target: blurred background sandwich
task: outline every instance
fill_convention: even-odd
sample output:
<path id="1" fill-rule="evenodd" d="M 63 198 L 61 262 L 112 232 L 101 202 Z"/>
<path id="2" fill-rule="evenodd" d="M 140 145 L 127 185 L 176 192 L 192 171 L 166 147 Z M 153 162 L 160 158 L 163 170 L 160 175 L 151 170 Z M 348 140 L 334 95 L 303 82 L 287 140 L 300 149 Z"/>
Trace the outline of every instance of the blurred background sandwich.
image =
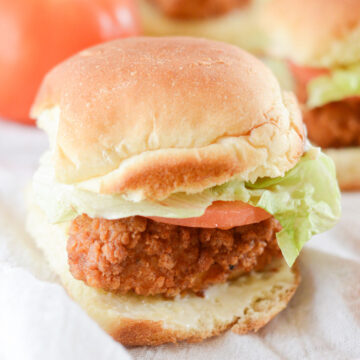
<path id="1" fill-rule="evenodd" d="M 335 161 L 337 169 L 337 174 L 341 188 L 345 190 L 353 190 L 360 189 L 360 40 L 360 2 L 356 0 L 272 0 L 267 3 L 264 13 L 264 23 L 271 38 L 268 49 L 271 54 L 287 61 L 290 70 L 294 77 L 297 96 L 302 105 L 304 120 L 307 127 L 309 140 L 314 144 L 322 147 Z"/>
<path id="2" fill-rule="evenodd" d="M 259 23 L 259 15 L 266 0 L 138 0 L 143 28 L 145 35 L 156 36 L 169 36 L 174 35 L 202 37 L 231 43 L 256 54 L 262 54 L 266 43 L 267 35 L 262 29 Z"/>

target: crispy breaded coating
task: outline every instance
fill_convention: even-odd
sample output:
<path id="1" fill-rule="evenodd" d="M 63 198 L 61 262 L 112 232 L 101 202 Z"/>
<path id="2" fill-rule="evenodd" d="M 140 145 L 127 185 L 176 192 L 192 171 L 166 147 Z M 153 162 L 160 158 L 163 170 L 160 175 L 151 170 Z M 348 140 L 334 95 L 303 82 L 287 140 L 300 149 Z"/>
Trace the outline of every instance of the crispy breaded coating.
<path id="1" fill-rule="evenodd" d="M 360 99 L 355 98 L 330 103 L 314 109 L 304 111 L 304 121 L 307 126 L 309 139 L 315 144 L 324 148 L 339 148 L 356 146 L 360 146 Z"/>
<path id="2" fill-rule="evenodd" d="M 91 218 L 86 215 L 80 215 L 71 224 L 67 247 L 70 270 L 74 277 L 85 282 L 90 286 L 120 293 L 133 292 L 140 295 L 152 295 L 161 294 L 167 297 L 173 297 L 187 291 L 199 293 L 212 284 L 225 282 L 229 278 L 255 269 L 260 270 L 275 257 L 281 256 L 276 240 L 276 234 L 281 228 L 279 224 L 273 217 L 259 223 L 237 227 L 228 230 L 185 227 L 160 223 L 138 216 L 114 220 Z"/>

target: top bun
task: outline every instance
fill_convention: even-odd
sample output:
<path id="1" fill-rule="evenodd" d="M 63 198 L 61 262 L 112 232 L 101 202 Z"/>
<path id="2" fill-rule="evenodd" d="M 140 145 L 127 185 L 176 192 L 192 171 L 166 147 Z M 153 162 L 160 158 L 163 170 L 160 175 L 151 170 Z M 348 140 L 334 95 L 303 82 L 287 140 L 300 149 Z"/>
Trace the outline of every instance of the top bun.
<path id="1" fill-rule="evenodd" d="M 264 12 L 264 24 L 273 38 L 269 49 L 274 55 L 288 58 L 301 65 L 317 67 L 332 67 L 351 64 L 360 60 L 360 0 L 273 0 L 268 2 Z"/>
<path id="2" fill-rule="evenodd" d="M 136 199 L 163 199 L 175 192 L 197 193 L 208 187 L 223 183 L 236 176 L 245 181 L 254 181 L 259 177 L 272 177 L 281 176 L 294 166 L 303 152 L 304 140 L 304 129 L 297 104 L 292 95 L 283 94 L 274 76 L 263 64 L 252 56 L 234 46 L 206 40 L 190 38 L 133 38 L 109 42 L 83 51 L 54 68 L 45 78 L 32 109 L 31 116 L 38 118 L 40 126 L 48 131 L 53 147 L 55 174 L 58 181 L 79 186 L 95 192 L 108 193 L 121 193 Z"/>

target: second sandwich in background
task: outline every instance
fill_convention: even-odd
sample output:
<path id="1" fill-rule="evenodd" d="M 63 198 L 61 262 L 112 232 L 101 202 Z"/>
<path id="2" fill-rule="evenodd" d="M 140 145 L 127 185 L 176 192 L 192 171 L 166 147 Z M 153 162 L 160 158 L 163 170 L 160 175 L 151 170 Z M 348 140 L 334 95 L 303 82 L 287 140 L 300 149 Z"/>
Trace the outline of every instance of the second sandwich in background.
<path id="1" fill-rule="evenodd" d="M 307 126 L 309 139 L 316 145 L 321 146 L 335 160 L 340 187 L 344 190 L 360 190 L 360 134 L 360 2 L 356 0 L 274 0 L 269 2 L 264 13 L 264 22 L 272 38 L 269 51 L 274 55 L 287 60 L 290 69 L 294 76 L 298 98 L 303 105 L 303 111 L 304 121 Z"/>
<path id="2" fill-rule="evenodd" d="M 144 31 L 146 35 L 155 36 L 181 35 L 202 37 L 222 41 L 236 45 L 258 55 L 262 54 L 265 47 L 267 37 L 266 34 L 259 25 L 259 15 L 263 6 L 267 0 L 138 0 Z"/>

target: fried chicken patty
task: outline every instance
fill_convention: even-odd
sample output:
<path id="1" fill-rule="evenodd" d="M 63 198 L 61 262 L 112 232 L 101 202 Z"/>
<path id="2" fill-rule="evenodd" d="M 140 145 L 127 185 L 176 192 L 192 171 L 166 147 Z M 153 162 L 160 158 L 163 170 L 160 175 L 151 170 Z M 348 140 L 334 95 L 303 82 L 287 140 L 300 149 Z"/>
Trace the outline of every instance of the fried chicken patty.
<path id="1" fill-rule="evenodd" d="M 234 9 L 245 5 L 251 1 L 249 0 L 149 0 L 159 8 L 166 16 L 175 18 L 188 19 L 193 19 L 206 18 L 215 16 L 227 13 Z"/>
<path id="2" fill-rule="evenodd" d="M 353 98 L 327 104 L 323 106 L 310 110 L 305 110 L 303 114 L 308 131 L 308 138 L 314 143 L 324 148 L 340 148 L 360 145 L 360 99 Z"/>
<path id="3" fill-rule="evenodd" d="M 140 295 L 151 295 L 162 294 L 169 298 L 188 291 L 199 293 L 211 284 L 225 282 L 227 279 L 255 269 L 260 270 L 275 257 L 281 256 L 275 234 L 282 228 L 273 217 L 255 224 L 236 227 L 230 230 L 195 228 L 165 224 L 138 216 L 114 220 L 109 220 L 97 218 L 93 219 L 84 214 L 76 218 L 71 224 L 67 246 L 68 260 L 71 272 L 76 279 L 82 280 L 90 286 L 120 293 L 133 292 Z"/>
<path id="4" fill-rule="evenodd" d="M 308 96 L 308 84 L 309 78 L 303 75 L 302 68 L 290 63 L 289 65 L 295 80 L 296 86 L 296 94 L 300 103 L 304 104 L 303 111 L 303 118 L 308 130 L 308 138 L 315 144 L 324 148 L 340 148 L 360 145 L 360 98 L 350 98 L 339 101 L 332 102 L 313 109 L 306 109 L 306 104 Z M 319 76 L 329 73 L 329 69 L 315 68 L 313 69 L 307 69 L 305 73 L 312 72 Z"/>

